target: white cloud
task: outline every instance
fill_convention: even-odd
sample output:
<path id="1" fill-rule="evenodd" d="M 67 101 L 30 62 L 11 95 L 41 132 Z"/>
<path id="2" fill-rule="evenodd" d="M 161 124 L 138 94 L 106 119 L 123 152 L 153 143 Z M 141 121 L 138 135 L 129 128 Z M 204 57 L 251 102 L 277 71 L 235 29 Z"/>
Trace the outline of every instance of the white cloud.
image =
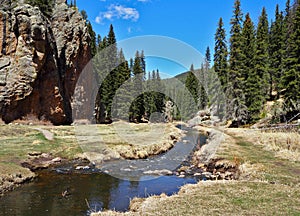
<path id="1" fill-rule="evenodd" d="M 108 10 L 104 12 L 102 12 L 96 17 L 95 22 L 99 24 L 104 22 L 103 21 L 106 19 L 111 21 L 115 19 L 122 19 L 126 20 L 137 21 L 139 18 L 139 13 L 135 8 L 127 7 L 120 5 L 111 4 L 108 8 Z"/>
<path id="2" fill-rule="evenodd" d="M 102 20 L 100 16 L 98 16 L 95 18 L 95 22 L 99 24 L 103 23 L 102 22 Z"/>
<path id="3" fill-rule="evenodd" d="M 149 2 L 151 0 L 136 0 L 139 2 Z"/>

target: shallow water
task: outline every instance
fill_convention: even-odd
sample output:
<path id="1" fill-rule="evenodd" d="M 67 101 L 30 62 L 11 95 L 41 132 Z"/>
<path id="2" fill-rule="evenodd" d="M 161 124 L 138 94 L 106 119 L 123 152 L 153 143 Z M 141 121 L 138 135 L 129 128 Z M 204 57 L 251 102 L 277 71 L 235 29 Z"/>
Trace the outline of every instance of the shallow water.
<path id="1" fill-rule="evenodd" d="M 87 215 L 92 211 L 99 211 L 105 209 L 114 209 L 118 211 L 126 211 L 130 201 L 133 197 L 146 197 L 150 195 L 165 193 L 168 195 L 178 192 L 180 186 L 189 183 L 196 183 L 198 180 L 193 177 L 180 178 L 174 175 L 168 176 L 151 176 L 143 174 L 144 171 L 161 169 L 175 167 L 173 170 L 179 165 L 180 161 L 183 162 L 198 142 L 205 143 L 205 136 L 199 136 L 197 132 L 190 130 L 185 138 L 186 142 L 178 142 L 172 150 L 165 154 L 144 160 L 137 160 L 107 163 L 103 166 L 102 170 L 92 169 L 85 171 L 78 171 L 71 169 L 72 165 L 54 169 L 51 171 L 43 171 L 39 173 L 39 177 L 33 182 L 24 185 L 0 198 L 0 215 L 20 215 L 24 216 L 47 215 Z M 64 198 L 61 193 L 67 190 L 69 195 Z M 120 173 L 121 178 L 116 178 L 116 173 Z"/>

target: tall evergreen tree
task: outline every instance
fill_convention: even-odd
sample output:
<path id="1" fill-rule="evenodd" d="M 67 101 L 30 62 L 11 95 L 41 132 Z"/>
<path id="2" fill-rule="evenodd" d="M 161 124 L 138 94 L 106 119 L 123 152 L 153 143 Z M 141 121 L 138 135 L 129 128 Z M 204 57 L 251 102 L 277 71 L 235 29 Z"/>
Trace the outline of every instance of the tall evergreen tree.
<path id="1" fill-rule="evenodd" d="M 272 96 L 272 92 L 275 90 L 277 93 L 277 98 L 279 97 L 280 91 L 280 80 L 282 76 L 283 67 L 284 67 L 283 63 L 284 55 L 284 22 L 283 13 L 279 11 L 279 6 L 277 3 L 276 8 L 275 16 L 275 20 L 276 21 L 271 24 L 269 40 L 269 48 L 270 66 L 269 70 L 270 76 L 270 96 Z"/>
<path id="2" fill-rule="evenodd" d="M 111 23 L 110 27 L 107 40 L 107 44 L 108 52 L 107 50 L 108 56 L 108 58 L 110 63 L 109 67 L 111 70 L 116 67 L 117 63 L 117 59 L 118 53 L 116 39 L 113 26 Z"/>
<path id="3" fill-rule="evenodd" d="M 91 52 L 92 57 L 96 55 L 97 51 L 96 38 L 96 34 L 93 29 L 91 24 L 90 21 L 87 21 L 87 26 L 88 32 L 90 36 L 90 40 L 91 38 L 90 42 Z"/>
<path id="4" fill-rule="evenodd" d="M 143 85 L 145 73 L 143 66 L 144 62 L 143 63 L 143 58 L 141 58 L 141 54 L 137 51 L 135 57 L 133 65 L 133 71 L 134 80 L 133 84 L 134 92 L 135 90 L 134 95 L 137 96 L 133 102 L 131 106 L 131 121 L 136 122 L 141 122 L 141 120 L 144 114 L 145 114 L 144 99 L 142 92 L 143 90 Z"/>
<path id="5" fill-rule="evenodd" d="M 146 118 L 148 118 L 149 120 L 150 115 L 154 112 L 156 112 L 156 107 L 155 100 L 156 92 L 153 92 L 153 88 L 154 90 L 155 88 L 154 84 L 155 86 L 156 74 L 154 69 L 153 71 L 148 73 L 148 79 L 146 83 L 146 87 L 147 91 L 144 95 L 145 107 Z"/>
<path id="6" fill-rule="evenodd" d="M 249 13 L 247 13 L 245 17 L 245 20 L 243 24 L 242 35 L 242 53 L 241 51 L 242 57 L 242 69 L 241 71 L 243 91 L 245 91 L 245 84 L 248 78 L 249 74 L 253 73 L 254 68 L 255 64 L 254 62 L 255 60 L 256 47 L 255 34 L 255 28 Z"/>
<path id="7" fill-rule="evenodd" d="M 192 64 L 188 73 L 185 83 L 186 88 L 187 88 L 193 97 L 195 104 L 198 104 L 199 94 L 199 83 L 195 75 L 194 74 L 195 72 L 193 64 Z"/>
<path id="8" fill-rule="evenodd" d="M 289 110 L 293 110 L 299 113 L 300 94 L 300 7 L 298 6 L 295 13 L 293 20 L 293 30 L 288 41 L 289 45 L 287 52 L 287 57 L 285 63 L 285 71 L 283 75 L 283 86 L 285 87 L 284 96 L 286 105 Z M 300 4 L 300 0 L 298 0 L 297 3 Z"/>
<path id="9" fill-rule="evenodd" d="M 263 101 L 262 97 L 261 84 L 260 79 L 255 68 L 256 50 L 255 35 L 255 28 L 253 23 L 250 17 L 250 13 L 247 13 L 245 19 L 243 26 L 242 34 L 243 36 L 242 40 L 243 44 L 242 48 L 243 62 L 242 74 L 243 78 L 243 86 L 244 86 L 243 90 L 245 94 L 246 106 L 248 109 L 250 119 L 247 121 L 253 121 L 258 119 L 262 106 Z"/>
<path id="10" fill-rule="evenodd" d="M 102 82 L 98 93 L 99 97 L 97 101 L 98 105 L 97 106 L 99 110 L 97 115 L 97 122 L 102 123 L 111 122 L 111 107 L 114 96 L 119 85 L 118 80 L 116 79 L 118 71 L 117 65 L 118 63 L 118 54 L 116 40 L 112 24 L 110 26 L 109 33 L 107 37 L 105 36 L 102 41 L 98 46 L 99 50 L 101 50 L 98 61 L 98 73 L 101 78 Z M 103 74 L 107 74 L 107 76 L 103 78 Z"/>
<path id="11" fill-rule="evenodd" d="M 265 99 L 267 99 L 270 92 L 270 86 L 269 65 L 269 57 L 268 53 L 269 37 L 268 38 L 269 32 L 269 28 L 267 15 L 265 7 L 264 9 L 263 7 L 261 15 L 259 19 L 257 30 L 257 40 L 256 38 L 257 44 L 256 54 L 255 67 L 256 73 L 259 77 L 258 83 L 259 82 L 261 82 L 261 90 L 262 90 L 261 94 L 265 96 Z"/>
<path id="12" fill-rule="evenodd" d="M 210 68 L 211 61 L 211 57 L 209 45 L 206 50 L 206 52 L 205 59 L 208 65 L 208 68 Z"/>
<path id="13" fill-rule="evenodd" d="M 224 25 L 221 17 L 218 24 L 218 27 L 215 34 L 215 45 L 214 52 L 215 50 L 214 57 L 214 69 L 218 76 L 222 85 L 223 85 L 224 87 L 227 82 L 227 78 L 228 62 L 227 64 L 228 53 L 226 41 L 226 32 L 224 28 Z"/>
<path id="14" fill-rule="evenodd" d="M 115 105 L 112 110 L 112 113 L 113 117 L 127 121 L 129 121 L 128 116 L 128 112 L 127 108 L 131 107 L 130 106 L 130 102 L 132 98 L 131 92 L 132 88 L 130 80 L 130 73 L 131 73 L 128 62 L 129 61 L 126 61 L 122 48 L 119 52 L 118 57 L 118 65 L 116 69 L 115 68 L 116 73 L 114 78 L 116 83 L 116 87 L 115 91 L 119 93 L 114 97 L 114 101 Z M 122 85 L 125 83 L 126 81 L 126 85 Z"/>
<path id="15" fill-rule="evenodd" d="M 236 0 L 234 6 L 233 16 L 230 22 L 231 26 L 230 49 L 229 67 L 228 76 L 228 83 L 226 91 L 228 101 L 227 106 L 227 112 L 228 118 L 231 118 L 239 124 L 244 123 L 247 118 L 247 108 L 245 105 L 245 98 L 244 94 L 242 90 L 243 78 L 241 73 L 242 69 L 243 62 L 242 53 L 242 31 L 243 15 L 241 9 L 241 5 L 240 0 Z"/>
<path id="16" fill-rule="evenodd" d="M 210 78 L 208 73 L 209 73 L 213 72 L 209 70 L 208 67 L 209 63 L 208 62 L 208 56 L 207 54 L 205 61 L 206 63 L 201 65 L 200 72 L 201 76 L 199 77 L 204 77 L 206 78 L 202 80 L 205 82 L 199 83 L 198 81 L 198 105 L 199 109 L 205 109 L 208 103 L 208 99 L 209 100 L 206 92 L 211 90 L 211 86 L 208 86 L 208 84 L 213 84 L 208 79 Z M 205 65 L 207 66 L 204 66 Z"/>

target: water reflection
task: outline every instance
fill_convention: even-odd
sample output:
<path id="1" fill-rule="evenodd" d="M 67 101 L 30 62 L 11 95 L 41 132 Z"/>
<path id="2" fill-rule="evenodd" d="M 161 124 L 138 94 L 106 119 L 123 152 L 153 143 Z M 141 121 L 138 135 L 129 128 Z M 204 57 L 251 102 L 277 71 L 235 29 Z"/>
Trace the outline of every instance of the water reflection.
<path id="1" fill-rule="evenodd" d="M 170 195 L 178 191 L 179 187 L 187 183 L 195 183 L 196 179 L 190 178 L 181 179 L 175 176 L 165 176 L 149 181 L 132 181 L 122 180 L 115 178 L 103 173 L 84 174 L 61 174 L 57 175 L 54 171 L 50 173 L 41 173 L 40 177 L 34 182 L 26 185 L 0 198 L 0 215 L 20 215 L 24 216 L 45 215 L 86 215 L 91 211 L 99 211 L 105 209 L 115 209 L 119 211 L 123 211 L 127 210 L 130 200 L 134 197 L 145 197 L 151 195 L 165 193 Z M 70 195 L 65 198 L 60 193 L 68 188 Z"/>

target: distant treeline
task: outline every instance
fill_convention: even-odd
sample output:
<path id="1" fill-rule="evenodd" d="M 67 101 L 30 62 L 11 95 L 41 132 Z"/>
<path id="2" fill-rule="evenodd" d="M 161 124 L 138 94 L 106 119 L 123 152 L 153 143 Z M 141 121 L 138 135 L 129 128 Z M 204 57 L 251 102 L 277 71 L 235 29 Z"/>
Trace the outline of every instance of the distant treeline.
<path id="1" fill-rule="evenodd" d="M 99 77 L 100 86 L 97 97 L 95 111 L 96 121 L 99 123 L 110 123 L 113 118 L 121 119 L 133 122 L 139 122 L 148 121 L 151 114 L 156 112 L 163 113 L 166 97 L 161 93 L 163 90 L 163 84 L 161 80 L 159 70 L 146 73 L 146 63 L 144 53 L 143 51 L 137 51 L 135 57 L 127 61 L 124 56 L 122 49 L 118 50 L 113 26 L 111 25 L 108 35 L 102 38 L 99 34 L 96 39 L 95 34 L 91 32 L 94 36 L 93 40 L 95 45 L 93 53 L 95 55 L 93 59 L 93 66 Z M 148 91 L 145 89 L 155 89 L 155 91 Z"/>

